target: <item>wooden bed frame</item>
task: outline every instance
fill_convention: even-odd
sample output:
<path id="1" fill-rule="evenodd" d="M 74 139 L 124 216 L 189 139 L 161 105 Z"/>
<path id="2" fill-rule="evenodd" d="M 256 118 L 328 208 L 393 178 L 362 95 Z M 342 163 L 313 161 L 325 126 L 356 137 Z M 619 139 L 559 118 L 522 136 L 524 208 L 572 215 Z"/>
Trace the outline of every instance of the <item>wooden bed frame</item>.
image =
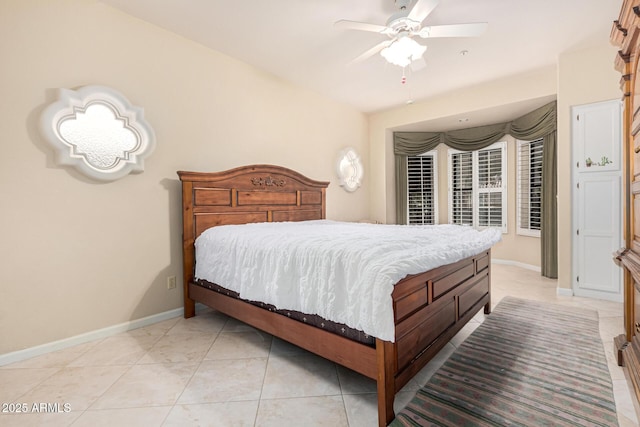
<path id="1" fill-rule="evenodd" d="M 395 343 L 376 339 L 375 348 L 343 337 L 194 284 L 195 240 L 205 229 L 217 225 L 280 221 L 296 221 L 326 219 L 326 187 L 330 183 L 312 180 L 292 170 L 273 165 L 251 165 L 216 173 L 178 172 L 182 185 L 183 212 L 184 316 L 188 318 L 195 315 L 195 303 L 199 302 L 259 329 L 353 370 L 377 381 L 379 426 L 387 426 L 394 418 L 393 405 L 395 394 L 484 306 L 484 313 L 490 313 L 490 250 L 469 258 L 422 273 L 406 277 L 396 284 L 392 295 L 396 328 Z"/>

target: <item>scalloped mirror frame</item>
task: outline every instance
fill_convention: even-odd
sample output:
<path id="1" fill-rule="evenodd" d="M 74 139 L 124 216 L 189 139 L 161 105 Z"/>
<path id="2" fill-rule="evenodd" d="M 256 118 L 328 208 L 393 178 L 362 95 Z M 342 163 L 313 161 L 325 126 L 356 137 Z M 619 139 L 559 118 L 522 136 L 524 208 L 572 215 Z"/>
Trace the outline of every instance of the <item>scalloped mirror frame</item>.
<path id="1" fill-rule="evenodd" d="M 340 180 L 340 184 L 339 185 L 343 187 L 345 191 L 352 192 L 356 191 L 361 185 L 363 174 L 363 167 L 359 156 L 353 147 L 348 147 L 339 152 L 336 168 L 337 174 Z"/>
<path id="2" fill-rule="evenodd" d="M 46 107 L 40 118 L 40 129 L 47 142 L 54 148 L 56 164 L 69 165 L 91 178 L 103 181 L 112 181 L 123 177 L 131 173 L 140 173 L 144 171 L 144 159 L 152 153 L 155 147 L 155 132 L 144 118 L 143 109 L 132 105 L 124 95 L 111 88 L 103 86 L 92 85 L 73 90 L 61 88 L 58 92 L 58 100 Z"/>

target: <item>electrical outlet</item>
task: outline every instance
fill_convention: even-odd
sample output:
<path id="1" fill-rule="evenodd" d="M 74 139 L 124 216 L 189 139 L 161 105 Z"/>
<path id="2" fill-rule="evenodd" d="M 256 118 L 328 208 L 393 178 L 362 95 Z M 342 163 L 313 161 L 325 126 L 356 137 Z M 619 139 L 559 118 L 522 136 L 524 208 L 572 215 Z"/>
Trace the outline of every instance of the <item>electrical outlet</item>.
<path id="1" fill-rule="evenodd" d="M 176 276 L 168 276 L 167 279 L 167 289 L 175 289 L 176 287 Z"/>

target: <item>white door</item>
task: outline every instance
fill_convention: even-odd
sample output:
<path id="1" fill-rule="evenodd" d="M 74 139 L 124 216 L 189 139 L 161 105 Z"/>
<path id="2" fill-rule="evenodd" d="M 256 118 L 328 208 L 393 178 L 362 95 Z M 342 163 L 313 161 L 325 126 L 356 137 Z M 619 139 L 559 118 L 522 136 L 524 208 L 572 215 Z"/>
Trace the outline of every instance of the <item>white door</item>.
<path id="1" fill-rule="evenodd" d="M 598 298 L 622 302 L 622 270 L 613 261 L 613 253 L 622 246 L 622 235 L 621 180 L 622 176 L 621 137 L 621 104 L 619 100 L 572 107 L 572 132 L 574 163 L 573 213 L 575 231 L 573 245 L 573 293 L 577 296 Z"/>

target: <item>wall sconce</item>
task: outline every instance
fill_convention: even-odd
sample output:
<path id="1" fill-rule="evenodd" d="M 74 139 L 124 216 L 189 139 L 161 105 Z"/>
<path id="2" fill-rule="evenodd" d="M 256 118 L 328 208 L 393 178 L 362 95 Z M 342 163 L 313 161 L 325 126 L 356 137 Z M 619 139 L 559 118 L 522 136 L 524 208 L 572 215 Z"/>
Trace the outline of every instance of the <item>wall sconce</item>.
<path id="1" fill-rule="evenodd" d="M 354 148 L 349 147 L 344 149 L 339 153 L 337 163 L 337 174 L 340 180 L 340 185 L 346 190 L 344 191 L 352 192 L 356 191 L 358 187 L 360 187 L 363 175 L 363 167 L 359 156 Z"/>

